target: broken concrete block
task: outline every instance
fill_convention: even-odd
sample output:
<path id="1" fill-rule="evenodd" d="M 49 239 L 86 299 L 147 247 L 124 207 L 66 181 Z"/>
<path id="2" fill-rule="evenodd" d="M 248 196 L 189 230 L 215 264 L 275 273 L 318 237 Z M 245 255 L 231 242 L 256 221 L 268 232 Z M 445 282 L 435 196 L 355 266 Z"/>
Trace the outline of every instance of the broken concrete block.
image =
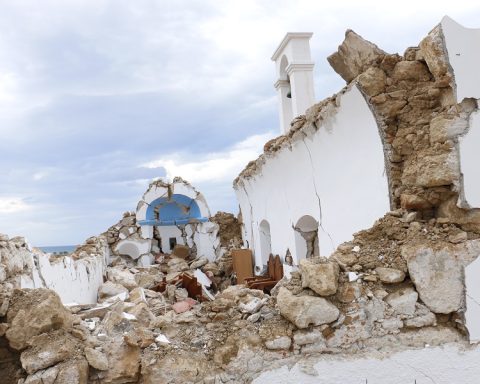
<path id="1" fill-rule="evenodd" d="M 115 283 L 111 281 L 108 281 L 103 284 L 100 287 L 98 292 L 98 296 L 100 300 L 114 296 L 124 292 L 128 293 L 128 289 L 123 286 L 123 285 Z"/>
<path id="2" fill-rule="evenodd" d="M 32 374 L 40 370 L 44 369 L 71 358 L 74 354 L 78 340 L 70 335 L 70 334 L 61 330 L 42 334 L 34 337 L 29 341 L 30 347 L 21 354 L 20 359 L 23 367 L 27 372 L 28 374 Z"/>
<path id="3" fill-rule="evenodd" d="M 172 309 L 178 314 L 183 313 L 190 310 L 193 306 L 197 304 L 197 303 L 194 299 L 188 298 L 184 300 L 176 303 L 172 305 Z"/>
<path id="4" fill-rule="evenodd" d="M 110 281 L 117 283 L 123 286 L 129 290 L 136 288 L 138 286 L 135 280 L 135 275 L 129 271 L 116 268 L 109 268 L 107 271 L 107 276 Z"/>
<path id="5" fill-rule="evenodd" d="M 375 96 L 385 91 L 386 81 L 386 75 L 384 71 L 379 68 L 375 67 L 369 67 L 366 71 L 358 76 L 357 80 L 363 91 L 369 96 Z"/>
<path id="6" fill-rule="evenodd" d="M 338 49 L 338 51 L 329 56 L 327 59 L 334 70 L 348 83 L 368 68 L 373 63 L 381 58 L 386 53 L 375 45 L 365 40 L 360 36 L 351 30 L 347 30 L 344 40 Z"/>
<path id="7" fill-rule="evenodd" d="M 315 329 L 310 331 L 302 330 L 295 332 L 293 339 L 295 344 L 300 346 L 304 345 L 317 343 L 318 341 L 322 341 L 325 339 L 320 331 Z"/>
<path id="8" fill-rule="evenodd" d="M 321 296 L 327 296 L 335 294 L 338 288 L 339 268 L 338 263 L 329 261 L 325 262 L 315 262 L 318 260 L 312 259 L 302 259 L 300 262 L 300 270 L 302 277 L 302 288 L 308 287 Z"/>
<path id="9" fill-rule="evenodd" d="M 47 369 L 39 371 L 27 377 L 24 383 L 25 384 L 86 384 L 88 377 L 88 364 L 85 359 L 79 357 L 58 364 Z"/>
<path id="10" fill-rule="evenodd" d="M 436 324 L 436 315 L 430 312 L 427 314 L 415 317 L 411 319 L 406 319 L 404 322 L 405 326 L 409 328 L 418 328 L 437 325 Z"/>
<path id="11" fill-rule="evenodd" d="M 410 276 L 423 303 L 434 313 L 442 313 L 447 314 L 459 310 L 462 306 L 464 294 L 463 273 L 463 267 L 460 261 L 456 257 L 454 253 L 446 247 L 436 250 L 423 246 L 411 247 L 405 246 L 402 250 L 402 255 L 407 259 L 407 265 Z"/>
<path id="12" fill-rule="evenodd" d="M 349 303 L 353 301 L 361 296 L 361 289 L 360 285 L 354 282 L 348 282 L 350 283 L 346 283 L 341 286 L 337 293 L 337 297 L 340 302 L 345 303 Z"/>
<path id="13" fill-rule="evenodd" d="M 35 336 L 62 327 L 67 329 L 71 327 L 73 320 L 71 314 L 62 304 L 58 295 L 53 291 L 45 289 L 35 289 L 24 291 L 16 291 L 13 302 L 7 313 L 7 320 L 10 326 L 6 333 L 6 337 L 9 341 L 11 347 L 18 350 L 21 350 L 27 347 L 29 341 Z"/>
<path id="14" fill-rule="evenodd" d="M 402 182 L 407 185 L 414 185 L 422 187 L 435 187 L 453 184 L 459 181 L 459 160 L 456 153 L 449 152 L 447 153 L 441 153 L 433 155 L 427 155 L 415 157 L 412 157 L 409 161 L 405 162 L 405 166 L 402 177 Z"/>
<path id="15" fill-rule="evenodd" d="M 464 242 L 468 240 L 468 235 L 467 233 L 463 231 L 459 231 L 458 233 L 449 236 L 449 241 L 454 244 L 456 244 Z"/>
<path id="16" fill-rule="evenodd" d="M 399 61 L 395 66 L 392 76 L 397 81 L 401 80 L 418 81 L 430 81 L 430 74 L 426 65 L 419 61 Z"/>
<path id="17" fill-rule="evenodd" d="M 392 268 L 378 267 L 377 266 L 376 271 L 380 280 L 385 283 L 389 284 L 398 283 L 402 282 L 405 278 L 405 274 L 403 271 L 396 269 Z"/>
<path id="18" fill-rule="evenodd" d="M 128 256 L 135 260 L 138 259 L 141 255 L 148 254 L 151 249 L 151 240 L 143 239 L 123 239 L 115 246 L 114 251 L 121 255 Z"/>
<path id="19" fill-rule="evenodd" d="M 415 305 L 417 301 L 418 297 L 418 293 L 412 288 L 404 288 L 394 292 L 388 295 L 385 300 L 394 310 L 396 314 L 411 315 L 415 312 Z"/>
<path id="20" fill-rule="evenodd" d="M 246 303 L 240 303 L 238 307 L 239 308 L 241 312 L 246 313 L 254 314 L 254 313 L 258 312 L 268 299 L 262 299 L 255 297 L 254 296 L 251 300 Z"/>
<path id="21" fill-rule="evenodd" d="M 189 268 L 188 264 L 184 259 L 176 257 L 174 257 L 170 260 L 169 260 L 167 264 L 168 268 L 168 273 L 180 272 L 184 271 L 189 270 Z"/>
<path id="22" fill-rule="evenodd" d="M 190 250 L 188 246 L 184 245 L 176 244 L 172 252 L 172 255 L 176 255 L 175 256 L 180 258 L 185 259 L 189 256 L 190 252 Z"/>
<path id="23" fill-rule="evenodd" d="M 193 261 L 190 265 L 190 269 L 196 269 L 201 267 L 207 264 L 208 264 L 209 260 L 205 257 L 202 257 L 198 259 Z"/>
<path id="24" fill-rule="evenodd" d="M 136 382 L 139 376 L 141 352 L 140 347 L 134 347 L 125 343 L 122 339 L 112 339 L 112 340 L 104 344 L 103 348 L 108 360 L 108 365 L 109 369 L 102 374 L 102 379 L 105 383 L 126 382 Z"/>
<path id="25" fill-rule="evenodd" d="M 287 350 L 290 348 L 291 344 L 291 338 L 287 336 L 280 336 L 282 337 L 274 338 L 276 339 L 266 341 L 265 344 L 266 348 L 272 350 Z"/>
<path id="26" fill-rule="evenodd" d="M 439 24 L 421 41 L 419 45 L 421 53 L 430 71 L 434 75 L 436 82 L 445 81 L 448 86 L 452 80 L 451 67 L 448 58 L 448 54 L 446 51 L 446 47 L 441 25 Z"/>
<path id="27" fill-rule="evenodd" d="M 98 350 L 88 347 L 86 347 L 84 351 L 85 352 L 85 356 L 89 364 L 89 365 L 98 370 L 104 371 L 108 369 L 108 360 L 105 354 Z"/>
<path id="28" fill-rule="evenodd" d="M 55 381 L 58 375 L 59 371 L 59 366 L 55 366 L 42 370 L 41 370 L 33 374 L 28 376 L 25 381 L 24 384 L 50 384 L 55 383 Z"/>
<path id="29" fill-rule="evenodd" d="M 310 325 L 320 325 L 329 323 L 335 321 L 338 317 L 340 313 L 338 308 L 323 298 L 308 296 L 295 296 L 287 289 L 281 286 L 277 298 L 277 302 L 281 315 L 294 324 L 299 328 L 306 328 Z"/>

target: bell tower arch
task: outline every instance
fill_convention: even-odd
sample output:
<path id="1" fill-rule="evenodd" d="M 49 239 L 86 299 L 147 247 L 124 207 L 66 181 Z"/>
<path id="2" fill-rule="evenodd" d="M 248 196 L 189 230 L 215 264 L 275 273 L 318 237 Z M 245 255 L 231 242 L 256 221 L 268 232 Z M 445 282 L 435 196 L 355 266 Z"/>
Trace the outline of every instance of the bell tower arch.
<path id="1" fill-rule="evenodd" d="M 309 40 L 314 33 L 308 32 L 288 32 L 274 53 L 271 59 L 275 62 L 276 71 L 278 78 L 274 85 L 277 91 L 280 107 L 280 122 L 282 133 L 287 133 L 290 128 L 290 123 L 293 118 L 304 113 L 306 109 L 313 105 L 315 101 L 313 78 L 313 70 L 314 64 L 311 59 Z"/>

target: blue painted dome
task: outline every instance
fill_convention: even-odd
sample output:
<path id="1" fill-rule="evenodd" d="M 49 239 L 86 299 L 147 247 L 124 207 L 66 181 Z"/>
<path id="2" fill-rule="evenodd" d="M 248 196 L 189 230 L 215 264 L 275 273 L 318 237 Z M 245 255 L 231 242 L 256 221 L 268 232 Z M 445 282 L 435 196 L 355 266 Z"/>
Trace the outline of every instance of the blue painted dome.
<path id="1" fill-rule="evenodd" d="M 169 197 L 162 197 L 155 200 L 150 203 L 146 213 L 146 219 L 139 222 L 140 225 L 166 226 L 172 225 L 187 224 L 197 222 L 204 222 L 208 221 L 208 218 L 202 216 L 197 202 L 193 199 L 187 196 L 180 194 L 174 194 Z"/>

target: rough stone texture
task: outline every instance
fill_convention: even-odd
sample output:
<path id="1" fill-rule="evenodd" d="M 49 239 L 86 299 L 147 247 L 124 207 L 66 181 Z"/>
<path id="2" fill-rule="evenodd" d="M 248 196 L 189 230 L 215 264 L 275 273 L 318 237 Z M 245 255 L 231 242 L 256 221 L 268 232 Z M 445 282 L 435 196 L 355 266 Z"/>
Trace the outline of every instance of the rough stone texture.
<path id="1" fill-rule="evenodd" d="M 28 343 L 32 346 L 21 354 L 21 362 L 24 369 L 30 374 L 49 367 L 63 361 L 70 359 L 76 352 L 76 344 L 79 341 L 62 331 L 56 331 L 48 334 L 45 333 L 34 337 Z"/>
<path id="2" fill-rule="evenodd" d="M 80 358 L 72 360 L 60 364 L 55 367 L 59 367 L 59 371 L 54 384 L 87 384 L 88 380 L 88 365 L 87 361 L 83 358 Z"/>
<path id="3" fill-rule="evenodd" d="M 375 67 L 369 67 L 367 70 L 358 76 L 357 81 L 360 85 L 369 95 L 374 96 L 378 95 L 384 91 L 386 85 L 386 81 L 387 77 L 384 71 L 379 68 Z"/>
<path id="4" fill-rule="evenodd" d="M 266 341 L 265 344 L 266 348 L 272 350 L 287 350 L 290 348 L 291 344 L 291 338 L 287 336 L 282 336 L 275 339 Z"/>
<path id="5" fill-rule="evenodd" d="M 288 291 L 288 289 L 282 287 L 279 291 L 277 298 L 277 302 L 281 315 L 293 323 L 299 328 L 306 328 L 310 325 L 320 325 L 329 323 L 335 321 L 339 315 L 339 310 L 332 304 L 323 298 L 307 296 L 295 296 Z"/>
<path id="6" fill-rule="evenodd" d="M 123 286 L 123 285 L 115 283 L 111 281 L 108 281 L 103 284 L 102 285 L 99 289 L 98 295 L 99 299 L 102 299 L 117 295 L 123 292 L 127 292 L 128 294 L 128 289 Z"/>
<path id="7" fill-rule="evenodd" d="M 308 287 L 321 296 L 327 296 L 335 294 L 338 288 L 339 268 L 338 263 L 323 261 L 316 259 L 304 259 L 300 260 L 300 269 L 302 276 L 302 287 Z"/>
<path id="8" fill-rule="evenodd" d="M 395 313 L 402 315 L 412 315 L 415 311 L 415 305 L 417 301 L 418 297 L 418 293 L 412 288 L 404 288 L 406 289 L 401 289 L 390 294 L 384 300 L 394 309 Z"/>
<path id="9" fill-rule="evenodd" d="M 421 53 L 427 64 L 430 71 L 434 76 L 437 81 L 448 84 L 452 81 L 452 77 L 450 73 L 450 66 L 448 61 L 448 57 L 446 53 L 445 44 L 441 25 L 438 25 L 421 41 L 419 45 Z"/>
<path id="10" fill-rule="evenodd" d="M 406 319 L 404 322 L 405 327 L 414 328 L 419 328 L 428 326 L 432 326 L 436 325 L 436 318 L 435 314 L 434 314 L 430 312 L 430 313 L 423 315 L 410 319 Z"/>
<path id="11" fill-rule="evenodd" d="M 116 283 L 123 286 L 129 290 L 136 288 L 138 286 L 135 280 L 135 276 L 128 270 L 122 270 L 115 268 L 108 268 L 107 273 L 108 279 L 112 282 Z"/>
<path id="12" fill-rule="evenodd" d="M 151 360 L 147 354 L 144 358 L 144 363 L 142 363 L 142 375 L 145 384 L 152 384 L 165 383 L 180 384 L 200 381 L 208 371 L 208 364 L 203 354 L 199 353 L 191 353 L 173 352 L 162 358 Z"/>
<path id="13" fill-rule="evenodd" d="M 103 346 L 108 359 L 108 365 L 109 369 L 107 371 L 101 372 L 101 377 L 104 383 L 135 382 L 138 380 L 140 367 L 141 349 L 138 347 L 133 347 L 124 343 L 123 340 L 113 340 Z"/>
<path id="14" fill-rule="evenodd" d="M 403 271 L 396 269 L 392 268 L 378 267 L 375 269 L 377 273 L 380 280 L 385 283 L 390 284 L 398 283 L 402 282 L 405 278 L 405 274 Z"/>
<path id="15" fill-rule="evenodd" d="M 451 185 L 459 181 L 459 169 L 460 169 L 458 156 L 454 153 L 443 153 L 437 154 L 427 155 L 420 157 L 413 158 L 405 164 L 405 169 L 402 178 L 403 183 L 406 185 L 412 185 L 422 187 L 435 187 Z"/>
<path id="16" fill-rule="evenodd" d="M 333 68 L 347 83 L 351 81 L 356 77 L 363 72 L 372 64 L 377 61 L 381 60 L 385 52 L 380 49 L 375 45 L 365 40 L 350 29 L 345 33 L 345 41 L 339 46 L 338 51 L 328 57 L 327 59 Z"/>
<path id="17" fill-rule="evenodd" d="M 6 337 L 9 341 L 11 347 L 18 350 L 24 349 L 33 337 L 42 333 L 63 327 L 68 329 L 72 323 L 72 316 L 63 306 L 58 296 L 55 292 L 44 289 L 34 289 L 36 290 L 18 291 L 13 298 L 7 314 L 7 320 L 10 325 L 6 333 Z"/>
<path id="18" fill-rule="evenodd" d="M 242 238 L 241 221 L 232 214 L 225 212 L 218 212 L 214 215 L 209 220 L 215 223 L 219 226 L 218 232 L 220 240 L 220 245 L 225 248 L 232 247 L 241 247 L 243 243 Z"/>
<path id="19" fill-rule="evenodd" d="M 108 360 L 105 354 L 98 350 L 91 348 L 87 347 L 86 349 L 85 347 L 85 355 L 89 365 L 96 369 L 101 370 L 103 371 L 108 369 Z"/>
<path id="20" fill-rule="evenodd" d="M 458 310 L 462 307 L 464 295 L 463 274 L 463 267 L 461 262 L 448 246 L 437 250 L 420 245 L 415 247 L 405 247 L 402 252 L 407 260 L 408 270 L 411 278 L 424 304 L 433 312 L 447 314 Z"/>
<path id="21" fill-rule="evenodd" d="M 466 341 L 463 316 L 463 267 L 479 255 L 480 212 L 458 207 L 461 183 L 456 155 L 456 139 L 468 129 L 468 117 L 476 108 L 463 103 L 455 104 L 448 65 L 444 65 L 445 52 L 439 30 L 434 30 L 421 46 L 409 48 L 404 56 L 386 54 L 350 31 L 343 46 L 332 61 L 349 81 L 355 79 L 376 117 L 385 147 L 392 208 L 398 208 L 377 221 L 372 228 L 356 233 L 353 240 L 340 246 L 330 260 L 336 260 L 337 270 L 316 270 L 321 263 L 310 259 L 302 264 L 302 274 L 293 271 L 290 280 L 283 279 L 270 295 L 236 286 L 227 288 L 231 257 L 210 264 L 199 258 L 192 264 L 168 264 L 169 257 L 159 254 L 157 266 L 132 268 L 131 260 L 116 259 L 107 277 L 131 290 L 129 302 L 121 301 L 104 308 L 70 308 L 79 315 L 72 328 L 71 321 L 58 321 L 60 315 L 50 319 L 50 314 L 61 309 L 48 306 L 35 316 L 29 314 L 45 301 L 42 293 L 20 303 L 17 294 L 12 296 L 16 276 L 30 271 L 25 240 L 0 236 L 0 316 L 9 313 L 0 329 L 0 335 L 14 328 L 11 338 L 18 348 L 23 348 L 22 360 L 29 376 L 15 366 L 20 354 L 6 347 L 7 339 L 0 337 L 0 362 L 11 361 L 0 365 L 0 378 L 15 377 L 14 370 L 31 384 L 86 383 L 89 363 L 91 383 L 160 383 L 164 382 L 247 383 L 263 370 L 301 361 L 303 371 L 313 373 L 304 357 L 316 354 L 356 354 L 439 344 Z M 165 277 L 167 284 L 178 274 L 173 270 L 192 269 L 193 264 L 207 272 L 221 292 L 213 301 L 200 303 L 181 313 L 175 313 L 175 306 L 185 300 L 185 290 L 171 285 L 162 293 L 136 287 L 152 288 Z M 338 107 L 334 96 L 311 107 L 306 114 L 295 119 L 290 133 L 265 144 L 265 154 L 290 146 L 294 137 L 304 137 L 316 123 Z M 108 230 L 107 239 L 112 248 L 123 238 L 137 237 L 134 214 L 127 212 L 119 224 Z M 241 224 L 232 216 L 219 215 L 228 229 L 221 246 L 235 245 Z M 83 245 L 75 257 L 97 251 L 93 240 Z M 262 166 L 259 159 L 242 175 L 253 174 Z M 69 348 L 74 336 L 77 348 Z M 332 295 L 326 301 L 318 294 Z M 418 292 L 412 288 L 407 271 Z M 329 275 L 329 284 L 325 284 L 325 275 Z M 44 349 L 52 353 L 43 356 Z"/>

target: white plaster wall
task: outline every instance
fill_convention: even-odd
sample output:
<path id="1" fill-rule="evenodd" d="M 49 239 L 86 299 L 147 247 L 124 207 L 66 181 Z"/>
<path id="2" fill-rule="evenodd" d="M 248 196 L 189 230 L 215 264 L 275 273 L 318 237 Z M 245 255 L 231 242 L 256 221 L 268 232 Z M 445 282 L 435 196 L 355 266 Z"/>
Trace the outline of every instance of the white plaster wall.
<path id="1" fill-rule="evenodd" d="M 287 384 L 291 383 L 314 384 L 428 384 L 478 384 L 480 380 L 480 350 L 478 346 L 464 350 L 461 346 L 453 345 L 448 345 L 443 347 L 427 348 L 419 350 L 410 350 L 394 354 L 384 358 L 379 352 L 378 358 L 353 358 L 323 355 L 317 359 L 315 364 L 310 365 L 306 362 L 307 369 L 303 368 L 297 364 L 291 369 L 284 367 L 264 373 L 252 382 L 256 384 Z"/>
<path id="2" fill-rule="evenodd" d="M 21 283 L 21 288 L 48 288 L 54 290 L 60 297 L 63 303 L 93 304 L 97 302 L 97 293 L 100 286 L 103 282 L 103 277 L 106 267 L 105 258 L 98 256 L 93 256 L 77 260 L 75 260 L 68 256 L 59 259 L 53 262 L 49 262 L 49 256 L 45 254 L 32 254 L 32 260 L 35 256 L 37 262 L 32 271 L 32 277 L 22 276 Z"/>
<path id="3" fill-rule="evenodd" d="M 221 256 L 218 254 L 220 247 L 220 241 L 217 235 L 219 229 L 217 224 L 212 222 L 205 222 L 197 225 L 196 230 L 193 236 L 193 239 L 197 248 L 197 255 L 200 257 L 207 257 L 210 261 L 214 261 L 217 256 Z"/>
<path id="4" fill-rule="evenodd" d="M 460 155 L 461 171 L 463 175 L 464 196 L 470 207 L 475 208 L 480 208 L 480 159 L 478 147 L 480 142 L 480 112 L 476 111 L 470 116 L 469 129 L 467 134 L 460 138 L 459 146 L 460 150 Z"/>
<path id="5" fill-rule="evenodd" d="M 389 209 L 389 193 L 384 167 L 383 146 L 380 139 L 376 122 L 366 102 L 355 85 L 341 96 L 338 112 L 316 132 L 303 140 L 294 141 L 291 149 L 285 148 L 268 158 L 259 173 L 252 178 L 243 180 L 245 186 L 236 186 L 236 193 L 240 204 L 245 225 L 245 239 L 255 254 L 256 263 L 260 263 L 259 223 L 266 219 L 270 225 L 272 252 L 284 256 L 288 248 L 296 261 L 295 239 L 293 227 L 302 216 L 309 215 L 320 223 L 319 234 L 320 254 L 324 256 L 331 254 L 338 245 L 351 239 L 354 232 L 371 226 L 377 218 L 383 216 Z"/>
<path id="6" fill-rule="evenodd" d="M 172 250 L 169 245 L 169 238 L 175 237 L 177 240 L 177 244 L 186 245 L 190 248 L 196 246 L 198 256 L 200 257 L 204 256 L 213 261 L 217 256 L 216 252 L 219 245 L 219 240 L 217 236 L 218 232 L 218 225 L 212 222 L 206 222 L 193 225 L 187 224 L 185 226 L 186 240 L 182 235 L 182 231 L 176 226 L 165 226 L 157 227 L 159 231 L 162 241 L 162 253 L 171 253 Z"/>
<path id="7" fill-rule="evenodd" d="M 161 239 L 161 249 L 163 253 L 171 253 L 172 249 L 170 248 L 169 239 L 172 238 L 176 238 L 177 244 L 184 245 L 184 241 L 182 237 L 182 233 L 178 227 L 174 226 L 159 226 L 157 228 L 159 232 Z"/>
<path id="8" fill-rule="evenodd" d="M 115 247 L 115 251 L 121 255 L 128 256 L 134 260 L 138 259 L 142 255 L 146 254 L 150 252 L 152 247 L 152 243 L 151 240 L 141 239 L 126 239 L 119 241 Z"/>
<path id="9" fill-rule="evenodd" d="M 456 22 L 448 17 L 444 17 L 441 22 L 442 29 L 448 54 L 448 59 L 453 71 L 456 87 L 457 101 L 460 102 L 465 98 L 480 98 L 480 78 L 479 74 L 480 62 L 480 29 L 466 28 Z"/>
<path id="10" fill-rule="evenodd" d="M 479 323 L 480 315 L 480 258 L 477 258 L 465 268 L 465 277 L 466 299 L 466 310 L 465 314 L 466 326 L 469 332 L 470 342 L 475 343 L 480 342 L 480 321 Z"/>

